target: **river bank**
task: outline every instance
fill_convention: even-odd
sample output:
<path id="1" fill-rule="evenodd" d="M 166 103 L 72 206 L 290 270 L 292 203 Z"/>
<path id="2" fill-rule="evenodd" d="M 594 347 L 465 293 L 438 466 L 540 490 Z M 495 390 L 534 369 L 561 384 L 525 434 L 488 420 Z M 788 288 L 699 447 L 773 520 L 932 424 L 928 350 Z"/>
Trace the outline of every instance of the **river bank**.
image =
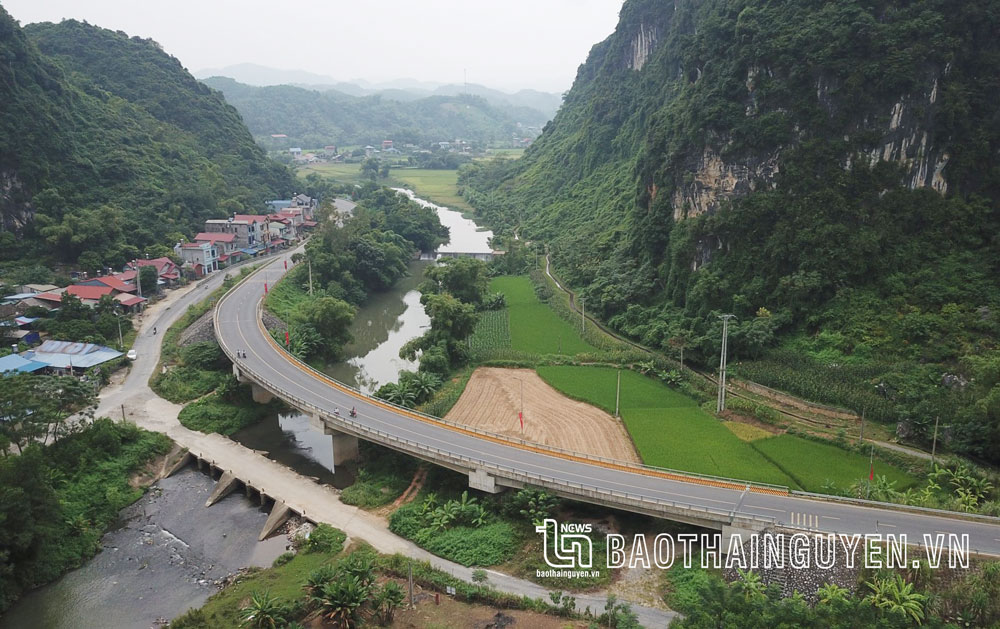
<path id="1" fill-rule="evenodd" d="M 53 583 L 28 593 L 0 619 L 0 629 L 75 629 L 79 627 L 102 627 L 106 629 L 139 629 L 154 626 L 158 620 L 169 619 L 189 608 L 199 606 L 212 595 L 227 576 L 247 566 L 268 567 L 285 549 L 287 541 L 282 535 L 260 543 L 256 537 L 268 515 L 240 494 L 232 494 L 209 509 L 203 506 L 215 483 L 212 479 L 193 468 L 187 468 L 173 476 L 156 482 L 144 496 L 121 512 L 118 525 L 102 538 L 100 552 L 92 560 Z"/>

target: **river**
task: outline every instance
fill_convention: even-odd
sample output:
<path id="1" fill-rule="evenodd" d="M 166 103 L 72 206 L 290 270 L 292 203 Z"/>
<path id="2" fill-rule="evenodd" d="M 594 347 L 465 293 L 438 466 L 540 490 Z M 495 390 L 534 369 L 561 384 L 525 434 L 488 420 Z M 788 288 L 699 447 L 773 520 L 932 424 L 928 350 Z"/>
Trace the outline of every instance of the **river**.
<path id="1" fill-rule="evenodd" d="M 237 492 L 209 508 L 203 506 L 214 485 L 212 479 L 190 467 L 170 478 L 159 481 L 141 500 L 122 511 L 120 525 L 102 537 L 102 553 L 56 582 L 27 594 L 0 619 L 0 629 L 66 629 L 82 627 L 125 629 L 152 627 L 158 618 L 170 619 L 202 603 L 218 589 L 213 583 L 244 566 L 268 566 L 283 551 L 287 540 L 280 536 L 261 543 L 256 540 L 268 514 Z M 326 367 L 325 371 L 338 380 L 369 393 L 388 382 L 396 382 L 401 369 L 416 369 L 416 363 L 399 358 L 399 350 L 407 341 L 422 334 L 430 321 L 419 300 L 418 286 L 429 260 L 411 262 L 408 275 L 387 292 L 374 295 L 359 309 L 350 330 L 355 340 L 345 348 L 346 361 Z M 332 439 L 313 428 L 304 414 L 275 414 L 231 437 L 250 448 L 266 451 L 269 457 L 321 482 L 342 488 L 353 483 L 357 468 L 353 464 L 333 466 Z M 440 251 L 488 252 L 491 234 L 457 212 L 430 203 L 403 191 L 420 204 L 436 208 L 441 221 L 450 228 L 451 242 Z"/>
<path id="2" fill-rule="evenodd" d="M 237 491 L 209 508 L 203 506 L 215 484 L 213 479 L 190 466 L 169 478 L 160 480 L 138 501 L 121 512 L 119 525 L 101 539 L 101 553 L 82 566 L 53 583 L 28 593 L 0 619 L 0 629 L 77 629 L 81 627 L 100 627 L 106 629 L 149 629 L 160 618 L 170 619 L 193 607 L 199 606 L 218 589 L 214 582 L 246 566 L 269 566 L 285 549 L 287 539 L 279 535 L 261 543 L 256 539 L 269 515 Z"/>

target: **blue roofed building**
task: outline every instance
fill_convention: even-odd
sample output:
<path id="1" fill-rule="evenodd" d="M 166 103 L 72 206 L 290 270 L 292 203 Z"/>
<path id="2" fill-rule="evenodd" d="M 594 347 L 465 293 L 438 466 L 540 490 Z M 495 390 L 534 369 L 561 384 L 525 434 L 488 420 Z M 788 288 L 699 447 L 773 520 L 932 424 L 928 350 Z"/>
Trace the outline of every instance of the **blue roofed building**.
<path id="1" fill-rule="evenodd" d="M 27 359 L 16 354 L 11 354 L 0 358 L 0 375 L 6 375 L 12 373 L 31 373 L 45 369 L 48 365 L 44 363 Z"/>
<path id="2" fill-rule="evenodd" d="M 20 355 L 27 360 L 36 361 L 44 364 L 52 371 L 59 374 L 74 372 L 80 373 L 90 368 L 121 357 L 123 353 L 107 347 L 89 343 L 81 343 L 68 341 L 47 340 L 34 350 L 24 352 Z"/>

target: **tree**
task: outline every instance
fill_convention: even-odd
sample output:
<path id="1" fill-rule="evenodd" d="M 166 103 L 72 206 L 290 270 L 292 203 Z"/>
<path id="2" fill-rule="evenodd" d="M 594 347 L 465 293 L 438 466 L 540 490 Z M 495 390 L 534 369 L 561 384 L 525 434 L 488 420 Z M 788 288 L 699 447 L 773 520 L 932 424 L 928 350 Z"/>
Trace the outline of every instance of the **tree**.
<path id="1" fill-rule="evenodd" d="M 299 320 L 306 323 L 319 333 L 326 354 L 330 357 L 336 357 L 344 345 L 352 339 L 348 328 L 355 314 L 355 309 L 345 301 L 331 297 L 320 297 L 305 303 L 300 312 Z"/>
<path id="2" fill-rule="evenodd" d="M 92 384 L 67 376 L 43 376 L 31 374 L 16 374 L 0 378 L 0 433 L 22 452 L 32 442 L 50 440 L 54 441 L 85 424 L 93 415 L 96 404 L 96 396 Z M 72 427 L 65 424 L 66 418 L 78 413 L 78 420 Z"/>
<path id="3" fill-rule="evenodd" d="M 369 157 L 362 161 L 360 171 L 362 176 L 373 182 L 376 180 L 379 174 L 379 161 L 373 157 Z"/>
<path id="4" fill-rule="evenodd" d="M 473 258 L 446 258 L 442 264 L 428 268 L 424 275 L 427 280 L 420 290 L 425 293 L 447 293 L 468 304 L 479 305 L 483 303 L 488 287 L 487 266 L 484 262 Z"/>
<path id="5" fill-rule="evenodd" d="M 150 265 L 139 267 L 138 279 L 142 294 L 145 296 L 150 296 L 154 294 L 158 291 L 158 274 L 156 268 Z"/>

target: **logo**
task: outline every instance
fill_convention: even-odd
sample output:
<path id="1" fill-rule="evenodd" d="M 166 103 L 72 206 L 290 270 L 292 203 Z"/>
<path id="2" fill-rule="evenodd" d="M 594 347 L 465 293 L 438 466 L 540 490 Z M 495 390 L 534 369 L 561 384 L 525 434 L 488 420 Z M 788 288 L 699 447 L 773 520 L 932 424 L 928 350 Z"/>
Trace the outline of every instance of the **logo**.
<path id="1" fill-rule="evenodd" d="M 549 567 L 559 569 L 591 568 L 593 561 L 593 551 L 592 542 L 589 535 L 592 531 L 592 524 L 564 523 L 560 525 L 553 519 L 545 519 L 541 525 L 536 525 L 535 531 L 542 534 L 544 561 Z M 551 541 L 548 534 L 551 529 L 552 535 Z"/>

